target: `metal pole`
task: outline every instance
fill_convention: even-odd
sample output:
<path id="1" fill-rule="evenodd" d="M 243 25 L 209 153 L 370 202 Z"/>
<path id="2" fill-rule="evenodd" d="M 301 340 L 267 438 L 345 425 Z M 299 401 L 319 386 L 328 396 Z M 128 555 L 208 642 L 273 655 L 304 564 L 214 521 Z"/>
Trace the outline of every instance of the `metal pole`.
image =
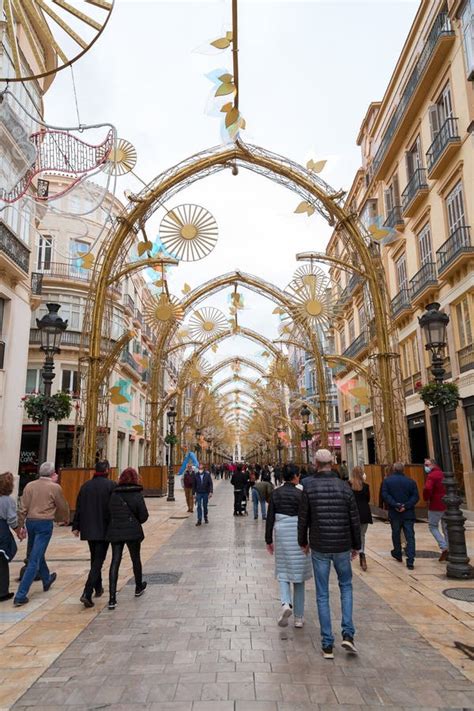
<path id="1" fill-rule="evenodd" d="M 466 579 L 474 577 L 474 569 L 469 563 L 470 559 L 467 554 L 467 550 L 464 524 L 466 520 L 461 510 L 462 501 L 453 471 L 450 448 L 446 409 L 444 405 L 439 405 L 438 410 L 438 429 L 441 457 L 444 474 L 443 482 L 447 494 L 442 498 L 447 507 L 444 516 L 447 528 L 449 553 L 448 557 L 446 574 L 448 578 L 461 579 Z M 432 373 L 437 383 L 443 383 L 445 372 L 443 365 L 444 359 L 441 354 L 432 351 Z"/>
<path id="2" fill-rule="evenodd" d="M 308 426 L 309 425 L 305 424 L 305 437 L 306 457 L 306 462 L 309 467 L 310 462 L 309 453 L 308 430 Z"/>
<path id="3" fill-rule="evenodd" d="M 169 447 L 168 477 L 168 494 L 167 501 L 171 502 L 175 502 L 174 489 L 175 480 L 174 482 L 173 456 L 173 450 L 174 446 L 171 440 Z M 174 428 L 171 423 L 169 432 L 171 437 L 175 436 L 174 435 Z"/>
<path id="4" fill-rule="evenodd" d="M 44 395 L 47 397 L 51 396 L 52 381 L 55 379 L 54 366 L 54 360 L 52 356 L 46 356 L 43 367 L 41 372 L 44 385 Z M 49 430 L 49 417 L 44 413 L 41 424 L 41 430 L 39 447 L 38 464 L 39 466 L 47 460 L 47 454 Z"/>

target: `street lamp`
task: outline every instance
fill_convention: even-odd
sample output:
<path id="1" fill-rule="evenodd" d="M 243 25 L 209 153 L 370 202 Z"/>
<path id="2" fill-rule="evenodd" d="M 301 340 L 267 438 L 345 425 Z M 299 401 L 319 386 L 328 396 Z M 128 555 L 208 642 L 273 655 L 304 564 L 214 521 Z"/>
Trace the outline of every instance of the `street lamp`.
<path id="1" fill-rule="evenodd" d="M 200 443 L 201 431 L 202 430 L 198 429 L 195 431 L 195 435 L 196 441 L 195 450 L 198 456 L 200 454 L 201 450 L 202 449 Z"/>
<path id="2" fill-rule="evenodd" d="M 306 462 L 309 467 L 310 462 L 309 449 L 309 435 L 308 426 L 311 412 L 307 405 L 303 405 L 302 409 L 301 409 L 300 413 L 304 427 L 304 433 L 306 453 Z"/>
<path id="3" fill-rule="evenodd" d="M 448 432 L 446 409 L 445 405 L 438 405 L 438 431 L 442 464 L 444 475 L 443 483 L 447 494 L 442 498 L 446 505 L 445 517 L 447 528 L 449 553 L 447 565 L 447 577 L 461 579 L 473 577 L 474 569 L 470 566 L 467 551 L 464 524 L 465 520 L 460 507 L 462 500 L 453 471 Z M 443 384 L 445 370 L 443 366 L 444 360 L 444 350 L 446 346 L 446 332 L 450 317 L 445 313 L 439 310 L 440 303 L 432 303 L 427 306 L 426 311 L 419 319 L 419 324 L 423 331 L 426 343 L 425 348 L 431 352 L 432 365 L 431 370 L 436 383 Z"/>
<path id="4" fill-rule="evenodd" d="M 60 352 L 60 345 L 63 332 L 67 329 L 68 321 L 61 318 L 58 313 L 61 304 L 49 303 L 46 304 L 48 311 L 41 319 L 36 319 L 37 327 L 39 329 L 41 337 L 41 345 L 40 349 L 45 353 L 45 360 L 41 373 L 44 385 L 44 395 L 47 397 L 51 396 L 51 390 L 52 382 L 55 378 L 54 367 L 54 356 Z M 49 429 L 49 417 L 44 411 L 41 426 L 38 463 L 39 466 L 47 460 L 47 453 Z"/>
<path id="5" fill-rule="evenodd" d="M 171 502 L 175 502 L 174 489 L 175 480 L 174 482 L 173 456 L 173 452 L 175 436 L 175 432 L 174 428 L 176 417 L 176 412 L 173 404 L 167 413 L 168 425 L 168 441 L 169 447 L 168 470 L 168 492 L 167 501 Z"/>

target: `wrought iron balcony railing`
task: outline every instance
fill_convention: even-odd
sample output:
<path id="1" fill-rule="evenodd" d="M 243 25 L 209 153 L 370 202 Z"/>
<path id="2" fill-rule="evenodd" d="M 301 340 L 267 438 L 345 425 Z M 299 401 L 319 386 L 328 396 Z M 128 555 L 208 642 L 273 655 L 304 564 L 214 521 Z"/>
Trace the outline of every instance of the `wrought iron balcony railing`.
<path id="1" fill-rule="evenodd" d="M 38 272 L 32 272 L 31 277 L 31 291 L 32 295 L 42 295 L 43 274 Z"/>
<path id="2" fill-rule="evenodd" d="M 2 252 L 10 259 L 27 275 L 29 271 L 29 265 L 30 251 L 26 245 L 7 227 L 7 225 L 0 221 L 0 252 Z"/>
<path id="3" fill-rule="evenodd" d="M 461 253 L 474 253 L 474 247 L 471 241 L 470 226 L 463 225 L 458 227 L 437 251 L 437 257 L 438 269 L 440 274 L 449 267 L 449 266 Z"/>
<path id="4" fill-rule="evenodd" d="M 437 284 L 437 277 L 436 266 L 434 262 L 427 262 L 422 267 L 414 276 L 410 281 L 410 298 L 412 300 L 422 291 L 428 286 L 435 284 Z"/>
<path id="5" fill-rule="evenodd" d="M 130 352 L 127 350 L 123 350 L 121 354 L 120 361 L 128 365 L 138 373 L 140 373 L 140 368 Z"/>
<path id="6" fill-rule="evenodd" d="M 417 194 L 420 190 L 428 189 L 428 184 L 426 178 L 426 170 L 423 168 L 419 168 L 414 171 L 402 194 L 402 208 L 404 213 L 410 205 Z"/>
<path id="7" fill-rule="evenodd" d="M 414 394 L 417 390 L 421 388 L 421 372 L 419 371 L 403 379 L 402 384 L 405 397 Z"/>
<path id="8" fill-rule="evenodd" d="M 139 309 L 135 309 L 134 316 L 134 320 L 135 320 L 142 325 L 143 323 L 143 316 L 140 310 Z"/>
<path id="9" fill-rule="evenodd" d="M 447 147 L 450 143 L 460 141 L 460 137 L 458 133 L 457 122 L 457 118 L 452 117 L 447 119 L 441 127 L 433 142 L 426 153 L 427 159 L 428 172 L 430 172 Z"/>
<path id="10" fill-rule="evenodd" d="M 131 296 L 127 294 L 125 294 L 123 298 L 123 303 L 126 309 L 128 309 L 131 313 L 133 316 L 135 309 L 135 305 L 133 300 Z"/>
<path id="11" fill-rule="evenodd" d="M 461 349 L 457 352 L 459 371 L 463 373 L 469 370 L 474 369 L 474 344 L 472 343 Z"/>
<path id="12" fill-rule="evenodd" d="M 402 214 L 402 209 L 400 205 L 395 205 L 388 214 L 383 226 L 394 229 L 396 226 L 403 225 L 404 222 Z"/>
<path id="13" fill-rule="evenodd" d="M 404 310 L 411 308 L 409 288 L 402 288 L 391 301 L 391 313 L 393 317 L 395 317 Z"/>
<path id="14" fill-rule="evenodd" d="M 349 346 L 343 353 L 343 357 L 352 358 L 364 350 L 368 343 L 367 338 L 367 334 L 363 331 Z"/>
<path id="15" fill-rule="evenodd" d="M 70 263 L 46 262 L 38 267 L 38 272 L 43 275 L 43 278 L 48 276 L 53 278 L 57 277 L 69 280 L 89 282 L 91 277 L 91 270 L 81 268 Z"/>
<path id="16" fill-rule="evenodd" d="M 437 16 L 419 57 L 412 71 L 405 88 L 398 102 L 397 107 L 392 117 L 384 134 L 371 166 L 371 176 L 375 175 L 383 160 L 388 150 L 390 144 L 404 116 L 411 99 L 414 94 L 436 48 L 441 38 L 448 36 L 454 36 L 449 17 L 444 11 Z"/>

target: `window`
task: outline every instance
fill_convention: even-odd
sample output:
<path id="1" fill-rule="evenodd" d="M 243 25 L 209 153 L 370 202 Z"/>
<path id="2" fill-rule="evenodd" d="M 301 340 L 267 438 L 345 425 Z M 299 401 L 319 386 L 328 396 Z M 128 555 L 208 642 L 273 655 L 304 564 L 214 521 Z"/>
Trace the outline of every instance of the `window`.
<path id="1" fill-rule="evenodd" d="M 418 233 L 417 237 L 419 254 L 420 265 L 421 267 L 428 263 L 433 261 L 432 245 L 430 228 L 429 223 L 423 227 L 423 229 Z"/>
<path id="2" fill-rule="evenodd" d="M 354 317 L 351 317 L 348 321 L 349 338 L 349 342 L 352 343 L 355 339 L 355 330 Z"/>
<path id="3" fill-rule="evenodd" d="M 39 383 L 40 369 L 27 369 L 27 375 L 26 379 L 25 392 L 28 394 L 32 393 L 39 392 L 40 386 L 39 388 Z"/>
<path id="4" fill-rule="evenodd" d="M 404 343 L 401 344 L 401 360 L 403 377 L 407 378 L 420 372 L 420 367 L 418 350 L 416 337 L 407 339 Z"/>
<path id="5" fill-rule="evenodd" d="M 437 100 L 429 109 L 429 115 L 431 135 L 431 140 L 435 139 L 444 123 L 453 116 L 453 111 L 451 93 L 449 82 L 448 82 L 443 89 Z"/>
<path id="6" fill-rule="evenodd" d="M 75 397 L 79 397 L 79 376 L 78 371 L 74 370 L 62 370 L 62 377 L 61 390 Z"/>
<path id="7" fill-rule="evenodd" d="M 471 320 L 468 297 L 466 295 L 456 306 L 456 312 L 457 332 L 459 344 L 459 348 L 461 349 L 472 343 L 472 335 Z"/>
<path id="8" fill-rule="evenodd" d="M 406 256 L 404 252 L 395 262 L 397 278 L 398 288 L 400 292 L 403 289 L 407 289 L 408 287 L 407 269 L 406 262 Z"/>
<path id="9" fill-rule="evenodd" d="M 346 349 L 346 341 L 345 332 L 343 329 L 340 333 L 340 339 L 341 349 L 341 353 L 343 353 Z"/>
<path id="10" fill-rule="evenodd" d="M 38 248 L 37 267 L 38 271 L 49 271 L 51 268 L 52 256 L 53 242 L 53 238 L 49 235 L 41 235 L 39 238 Z"/>
<path id="11" fill-rule="evenodd" d="M 392 178 L 390 183 L 387 188 L 384 192 L 385 208 L 385 216 L 387 217 L 393 209 L 401 204 L 399 188 L 398 175 L 395 173 Z"/>
<path id="12" fill-rule="evenodd" d="M 361 334 L 365 331 L 367 323 L 366 310 L 364 305 L 363 305 L 358 309 L 359 331 Z"/>
<path id="13" fill-rule="evenodd" d="M 446 205 L 448 221 L 449 234 L 451 235 L 460 227 L 465 225 L 464 199 L 463 196 L 462 182 L 460 180 L 446 198 Z"/>
<path id="14" fill-rule="evenodd" d="M 461 22 L 462 33 L 467 76 L 468 80 L 473 81 L 474 79 L 474 0 L 467 0 L 460 16 Z"/>
<path id="15" fill-rule="evenodd" d="M 422 152 L 420 136 L 418 136 L 413 144 L 410 149 L 406 152 L 405 157 L 406 161 L 407 181 L 409 181 L 418 169 L 423 168 L 422 156 Z"/>
<path id="16" fill-rule="evenodd" d="M 87 275 L 89 271 L 82 267 L 81 256 L 87 254 L 90 249 L 90 245 L 86 242 L 76 239 L 70 239 L 70 256 L 72 260 L 72 270 L 78 275 Z"/>
<path id="17" fill-rule="evenodd" d="M 366 203 L 363 209 L 360 214 L 360 218 L 359 218 L 363 225 L 367 228 L 374 223 L 377 217 L 377 199 L 369 199 Z"/>

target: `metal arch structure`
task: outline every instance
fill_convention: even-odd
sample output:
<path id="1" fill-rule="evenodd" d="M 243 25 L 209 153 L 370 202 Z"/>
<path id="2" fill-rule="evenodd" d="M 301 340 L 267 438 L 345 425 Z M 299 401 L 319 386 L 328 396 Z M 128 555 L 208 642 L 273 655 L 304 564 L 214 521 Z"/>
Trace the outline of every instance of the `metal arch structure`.
<path id="1" fill-rule="evenodd" d="M 238 375 L 236 376 L 232 376 L 227 378 L 213 386 L 210 392 L 213 393 L 217 392 L 223 387 L 233 382 L 239 381 L 244 383 L 248 385 L 252 388 L 259 388 L 259 383 L 243 376 Z"/>
<path id="2" fill-rule="evenodd" d="M 97 257 L 90 287 L 95 296 L 90 317 L 90 339 L 87 357 L 88 365 L 86 388 L 87 411 L 85 421 L 84 462 L 87 467 L 94 463 L 101 356 L 101 329 L 107 292 L 107 283 L 124 262 L 139 228 L 161 205 L 177 193 L 195 182 L 227 168 L 243 167 L 288 188 L 302 197 L 331 225 L 335 226 L 357 255 L 366 277 L 374 315 L 374 327 L 378 350 L 374 361 L 381 386 L 381 402 L 383 417 L 382 461 L 406 460 L 408 453 L 408 434 L 404 411 L 394 412 L 394 386 L 400 379 L 398 356 L 394 357 L 391 341 L 388 294 L 380 276 L 383 272 L 380 256 L 371 247 L 370 237 L 356 215 L 345 209 L 343 202 L 344 193 L 335 191 L 315 173 L 288 159 L 258 147 L 237 140 L 234 144 L 215 147 L 190 157 L 162 173 L 129 202 L 102 245 Z M 163 351 L 163 343 L 158 343 L 158 359 Z"/>
<path id="3" fill-rule="evenodd" d="M 231 356 L 212 367 L 210 371 L 210 375 L 214 375 L 222 369 L 230 366 L 234 364 L 241 364 L 253 369 L 260 373 L 262 376 L 266 375 L 266 371 L 260 364 L 255 361 L 243 356 Z"/>

